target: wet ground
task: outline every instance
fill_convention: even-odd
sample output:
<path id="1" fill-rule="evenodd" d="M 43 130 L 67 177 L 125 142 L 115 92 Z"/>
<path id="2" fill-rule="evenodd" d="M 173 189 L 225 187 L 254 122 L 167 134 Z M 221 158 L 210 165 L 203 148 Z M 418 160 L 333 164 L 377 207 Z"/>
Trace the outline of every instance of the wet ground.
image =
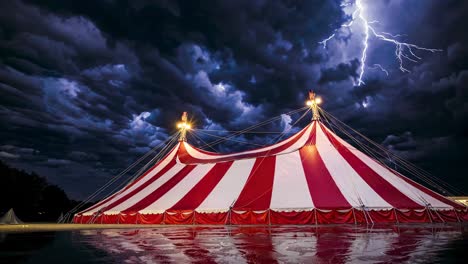
<path id="1" fill-rule="evenodd" d="M 0 232 L 0 263 L 185 263 L 467 263 L 466 258 L 468 254 L 468 226 L 453 225 L 401 226 L 368 227 L 351 225 L 347 226 L 274 226 L 270 227 L 238 226 L 181 226 L 150 228 L 112 229 L 35 232 Z"/>

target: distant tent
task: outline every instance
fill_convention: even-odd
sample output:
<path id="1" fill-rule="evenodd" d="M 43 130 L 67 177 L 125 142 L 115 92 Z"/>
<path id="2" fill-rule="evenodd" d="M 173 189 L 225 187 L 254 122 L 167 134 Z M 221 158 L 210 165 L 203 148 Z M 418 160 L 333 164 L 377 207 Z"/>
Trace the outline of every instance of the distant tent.
<path id="1" fill-rule="evenodd" d="M 15 214 L 13 209 L 12 208 L 0 218 L 0 224 L 23 224 L 23 223 Z"/>

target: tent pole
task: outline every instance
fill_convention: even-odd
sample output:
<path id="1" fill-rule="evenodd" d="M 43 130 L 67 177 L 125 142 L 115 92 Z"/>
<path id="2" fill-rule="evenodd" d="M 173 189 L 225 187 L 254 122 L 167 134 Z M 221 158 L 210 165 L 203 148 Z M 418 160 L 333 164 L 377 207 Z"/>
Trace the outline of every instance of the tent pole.
<path id="1" fill-rule="evenodd" d="M 314 209 L 315 220 L 315 224 L 317 227 L 318 223 L 317 212 L 317 208 Z"/>
<path id="2" fill-rule="evenodd" d="M 187 122 L 187 112 L 183 112 L 181 119 L 181 122 L 176 126 L 180 129 L 180 133 L 179 142 L 186 142 L 187 140 L 186 136 L 187 132 L 187 130 L 189 130 L 191 129 L 191 125 Z"/>
<path id="3" fill-rule="evenodd" d="M 394 208 L 393 207 L 394 214 L 395 212 L 396 223 L 399 224 L 399 222 L 396 209 Z"/>
<path id="4" fill-rule="evenodd" d="M 361 206 L 363 212 L 364 218 L 365 216 L 366 225 L 368 225 L 369 224 L 365 210 L 364 205 L 362 205 L 362 208 Z"/>
<path id="5" fill-rule="evenodd" d="M 455 214 L 457 218 L 457 221 L 460 222 L 461 222 L 461 221 L 455 208 L 453 209 Z"/>
<path id="6" fill-rule="evenodd" d="M 354 222 L 355 225 L 357 225 L 357 221 L 354 209 L 354 207 L 352 207 L 352 209 L 351 209 L 353 214 Z"/>
<path id="7" fill-rule="evenodd" d="M 426 209 L 427 213 L 429 216 L 430 222 L 433 223 L 432 216 L 432 214 L 431 214 L 429 209 L 427 205 L 426 204 Z"/>
<path id="8" fill-rule="evenodd" d="M 371 220 L 372 225 L 374 225 L 374 222 L 370 214 L 370 211 L 368 211 L 368 215 L 370 220 Z"/>
<path id="9" fill-rule="evenodd" d="M 446 223 L 446 222 L 440 215 L 437 210 L 433 210 L 439 219 L 444 223 Z"/>
<path id="10" fill-rule="evenodd" d="M 318 104 L 322 103 L 321 102 L 321 98 L 320 97 L 316 97 L 316 95 L 311 89 L 309 92 L 309 100 L 307 101 L 307 105 L 309 106 L 312 111 L 313 115 L 312 117 L 312 121 L 318 121 L 320 120 L 320 116 L 318 108 Z"/>

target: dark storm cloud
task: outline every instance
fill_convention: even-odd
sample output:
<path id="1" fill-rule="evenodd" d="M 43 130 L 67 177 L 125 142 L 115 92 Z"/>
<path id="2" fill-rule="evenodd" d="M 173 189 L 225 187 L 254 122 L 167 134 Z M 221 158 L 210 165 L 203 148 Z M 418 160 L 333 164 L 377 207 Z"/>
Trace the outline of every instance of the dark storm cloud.
<path id="1" fill-rule="evenodd" d="M 319 81 L 319 84 L 329 83 L 333 82 L 337 82 L 347 80 L 351 77 L 355 79 L 358 77 L 357 72 L 359 66 L 359 62 L 356 58 L 348 63 L 341 63 L 336 66 L 337 67 L 324 69 L 322 71 L 321 77 Z"/>
<path id="2" fill-rule="evenodd" d="M 358 87 L 352 86 L 358 75 L 361 42 L 357 31 L 340 35 L 333 49 L 324 49 L 318 42 L 329 35 L 348 19 L 338 1 L 107 1 L 14 0 L 0 4 L 0 121 L 3 128 L 0 132 L 0 157 L 22 168 L 35 170 L 45 175 L 76 197 L 82 198 L 174 132 L 174 126 L 182 111 L 188 111 L 198 128 L 237 130 L 279 114 L 303 106 L 306 91 L 312 88 L 318 91 L 325 101 L 324 108 L 371 137 L 419 164 L 426 165 L 439 157 L 437 149 L 451 152 L 452 160 L 458 160 L 465 154 L 456 145 L 466 143 L 466 123 L 467 37 L 463 30 L 464 4 L 454 1 L 447 5 L 435 2 L 400 3 L 396 1 L 368 2 L 369 10 L 386 30 L 396 33 L 408 33 L 411 41 L 445 50 L 437 54 L 419 54 L 425 59 L 419 64 L 409 65 L 412 72 L 407 74 L 398 73 L 391 45 L 371 45 L 368 58 L 370 65 L 380 63 L 390 69 L 389 77 L 374 69 L 367 69 L 366 85 Z M 286 131 L 298 116 L 285 116 L 264 130 Z M 271 143 L 275 138 L 246 135 L 235 139 L 260 144 Z M 242 144 L 226 143 L 216 147 L 222 151 L 239 150 Z M 418 15 L 393 18 L 392 14 L 407 14 L 406 9 Z M 206 142 L 216 138 L 198 134 Z M 199 138 L 192 138 L 197 145 L 204 144 Z M 431 167 L 436 174 L 444 170 Z M 429 144 L 440 148 L 423 147 Z"/>
<path id="3" fill-rule="evenodd" d="M 108 41 L 112 42 L 123 39 L 135 41 L 139 45 L 150 42 L 152 47 L 140 49 L 144 58 L 153 49 L 157 50 L 152 62 L 162 67 L 166 64 L 172 64 L 171 57 L 176 56 L 177 50 L 188 42 L 195 42 L 207 47 L 210 51 L 218 53 L 224 51 L 233 54 L 233 61 L 237 67 L 232 71 L 238 71 L 247 67 L 249 71 L 256 68 L 257 64 L 271 70 L 266 79 L 272 80 L 259 87 L 269 87 L 269 94 L 262 88 L 251 100 L 263 97 L 270 100 L 285 96 L 294 100 L 295 92 L 316 80 L 319 69 L 301 61 L 306 60 L 314 60 L 314 53 L 308 50 L 324 35 L 328 34 L 329 28 L 340 24 L 343 20 L 338 1 L 305 1 L 297 3 L 287 3 L 280 1 L 217 1 L 213 2 L 195 1 L 183 2 L 176 4 L 166 2 L 140 1 L 136 4 L 130 4 L 123 1 L 110 2 L 106 1 L 87 1 L 80 3 L 57 1 L 31 1 L 42 5 L 45 9 L 67 14 L 83 15 L 95 23 L 98 27 L 109 35 Z M 172 91 L 187 93 L 187 87 L 179 82 L 172 83 L 170 78 L 166 83 L 161 83 L 165 87 L 173 83 Z M 288 93 L 284 92 L 286 85 L 292 92 Z M 202 64 L 204 60 L 200 57 L 197 63 Z M 190 94 L 192 99 L 201 95 Z M 185 65 L 174 63 L 183 69 Z M 177 74 L 173 70 L 167 74 Z M 243 86 L 237 89 L 249 89 Z M 180 76 L 173 76 L 177 81 Z M 224 69 L 227 65 L 219 65 Z M 315 63 L 320 60 L 315 57 Z M 158 55 L 163 61 L 159 62 Z M 249 74 L 255 75 L 256 71 Z M 291 84 L 291 79 L 296 82 Z"/>

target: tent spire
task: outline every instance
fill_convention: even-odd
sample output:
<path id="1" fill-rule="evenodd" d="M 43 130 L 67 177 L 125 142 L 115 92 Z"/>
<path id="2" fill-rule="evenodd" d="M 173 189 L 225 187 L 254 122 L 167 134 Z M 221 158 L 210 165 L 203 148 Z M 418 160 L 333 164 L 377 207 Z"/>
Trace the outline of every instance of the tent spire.
<path id="1" fill-rule="evenodd" d="M 191 129 L 191 125 L 187 122 L 187 112 L 183 112 L 181 119 L 181 122 L 177 124 L 178 129 L 179 127 L 180 133 L 179 142 L 186 142 L 186 132 Z"/>
<path id="2" fill-rule="evenodd" d="M 313 114 L 312 119 L 312 121 L 316 121 L 320 120 L 320 115 L 318 110 L 318 106 L 321 102 L 322 101 L 320 97 L 317 97 L 315 93 L 311 90 L 309 92 L 309 101 L 308 99 L 307 104 L 311 109 Z"/>

